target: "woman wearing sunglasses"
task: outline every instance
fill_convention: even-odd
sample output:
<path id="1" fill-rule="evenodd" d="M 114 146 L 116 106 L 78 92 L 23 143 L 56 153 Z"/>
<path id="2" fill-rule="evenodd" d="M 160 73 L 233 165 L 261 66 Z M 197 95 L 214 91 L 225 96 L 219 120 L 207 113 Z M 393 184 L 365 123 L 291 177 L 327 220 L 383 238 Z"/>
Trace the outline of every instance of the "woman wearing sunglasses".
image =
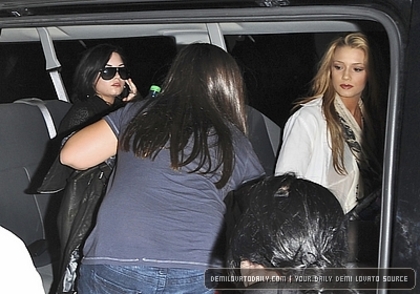
<path id="1" fill-rule="evenodd" d="M 134 98 L 137 94 L 137 89 L 130 77 L 125 57 L 121 48 L 110 44 L 101 44 L 87 50 L 83 56 L 76 69 L 73 80 L 73 92 L 71 98 L 73 106 L 62 121 L 60 127 L 60 132 L 65 132 L 90 123 L 101 118 L 102 116 L 123 105 L 122 101 L 128 101 Z M 129 92 L 127 96 L 123 97 L 125 93 Z"/>
<path id="2" fill-rule="evenodd" d="M 56 293 L 71 293 L 74 289 L 77 268 L 81 258 L 81 250 L 80 246 L 84 241 L 86 235 L 93 226 L 95 213 L 104 193 L 108 178 L 114 163 L 114 157 L 110 157 L 103 162 L 85 171 L 75 170 L 61 164 L 58 158 L 51 167 L 42 185 L 37 191 L 42 192 L 48 192 L 64 190 L 58 215 L 58 226 L 61 248 L 60 279 Z M 73 94 L 71 98 L 73 105 L 62 121 L 58 133 L 63 137 L 68 137 L 76 131 L 100 119 L 105 115 L 124 105 L 125 101 L 131 100 L 137 96 L 137 88 L 130 78 L 125 58 L 121 48 L 108 44 L 100 44 L 86 51 L 77 67 L 75 72 Z M 128 94 L 124 94 L 124 89 L 129 90 Z"/>

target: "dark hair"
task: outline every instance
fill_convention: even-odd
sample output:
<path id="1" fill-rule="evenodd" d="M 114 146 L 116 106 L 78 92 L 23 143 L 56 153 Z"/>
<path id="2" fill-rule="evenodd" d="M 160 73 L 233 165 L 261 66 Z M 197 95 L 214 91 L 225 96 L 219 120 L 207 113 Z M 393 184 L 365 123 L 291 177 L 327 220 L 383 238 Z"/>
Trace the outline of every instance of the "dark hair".
<path id="1" fill-rule="evenodd" d="M 214 173 L 221 170 L 221 174 L 217 177 L 216 187 L 221 188 L 226 185 L 233 171 L 234 161 L 233 141 L 231 129 L 233 124 L 245 134 L 246 130 L 246 117 L 244 109 L 244 88 L 241 72 L 235 60 L 226 52 L 215 45 L 200 43 L 195 43 L 187 46 L 180 51 L 171 66 L 162 86 L 162 91 L 156 100 L 145 105 L 138 114 L 129 124 L 123 135 L 121 148 L 126 151 L 132 150 L 138 157 L 154 159 L 162 148 L 169 146 L 171 168 L 178 169 L 191 163 L 196 160 L 198 164 L 189 172 L 198 172 L 202 174 Z M 211 162 L 213 143 L 216 143 L 217 162 Z M 186 154 L 184 149 L 191 143 L 192 149 Z"/>
<path id="2" fill-rule="evenodd" d="M 114 52 L 118 53 L 121 57 L 123 63 L 127 66 L 125 57 L 122 48 L 109 44 L 99 44 L 85 51 L 75 71 L 73 79 L 73 92 L 70 100 L 74 103 L 79 101 L 83 101 L 95 95 L 95 83 L 99 73 L 105 66 Z"/>
<path id="3" fill-rule="evenodd" d="M 295 174 L 286 174 L 284 175 L 267 177 L 251 186 L 245 186 L 238 190 L 235 197 L 246 197 L 243 199 L 249 199 L 247 208 L 234 229 L 231 237 L 227 257 L 227 262 L 232 274 L 240 274 L 234 270 L 239 268 L 241 261 L 247 260 L 252 263 L 259 264 L 267 268 L 288 269 L 287 274 L 294 274 L 293 269 L 299 270 L 309 268 L 343 267 L 346 261 L 347 253 L 346 230 L 343 224 L 344 216 L 341 206 L 333 194 L 327 189 L 308 180 L 296 178 Z"/>

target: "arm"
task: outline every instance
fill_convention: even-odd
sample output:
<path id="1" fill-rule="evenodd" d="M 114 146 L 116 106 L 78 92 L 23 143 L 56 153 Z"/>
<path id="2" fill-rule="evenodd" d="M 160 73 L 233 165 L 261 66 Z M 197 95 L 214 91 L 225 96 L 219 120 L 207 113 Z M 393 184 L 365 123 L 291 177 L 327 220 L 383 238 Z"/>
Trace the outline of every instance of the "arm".
<path id="1" fill-rule="evenodd" d="M 83 170 L 97 165 L 112 156 L 116 155 L 118 143 L 118 140 L 114 133 L 106 121 L 103 119 L 95 123 L 84 128 L 76 133 L 70 138 L 68 140 L 63 147 L 60 154 L 60 160 L 62 164 L 67 165 L 76 169 Z"/>
<path id="2" fill-rule="evenodd" d="M 277 161 L 275 169 L 275 176 L 287 172 L 295 172 L 297 176 L 301 177 L 305 175 L 311 160 L 313 153 L 313 146 L 317 132 L 317 122 L 316 118 L 310 115 L 302 115 L 297 113 L 289 119 L 286 124 L 283 135 L 283 142 Z"/>

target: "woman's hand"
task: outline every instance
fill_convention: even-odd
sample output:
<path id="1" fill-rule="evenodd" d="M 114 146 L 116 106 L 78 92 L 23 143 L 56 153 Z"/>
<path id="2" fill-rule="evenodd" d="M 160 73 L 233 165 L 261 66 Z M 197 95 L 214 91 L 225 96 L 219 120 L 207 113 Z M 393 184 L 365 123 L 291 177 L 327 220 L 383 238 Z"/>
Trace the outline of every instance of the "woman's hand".
<path id="1" fill-rule="evenodd" d="M 133 99 L 137 96 L 138 93 L 136 85 L 134 83 L 130 77 L 126 82 L 128 85 L 130 90 L 128 96 L 123 98 L 122 101 L 127 102 Z"/>

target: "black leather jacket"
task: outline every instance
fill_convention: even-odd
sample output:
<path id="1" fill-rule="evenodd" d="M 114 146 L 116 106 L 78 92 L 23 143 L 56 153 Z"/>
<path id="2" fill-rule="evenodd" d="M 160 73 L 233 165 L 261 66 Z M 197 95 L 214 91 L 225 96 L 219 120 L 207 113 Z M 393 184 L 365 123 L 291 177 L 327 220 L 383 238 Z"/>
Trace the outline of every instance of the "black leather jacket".
<path id="1" fill-rule="evenodd" d="M 106 162 L 99 165 L 83 171 L 73 170 L 67 180 L 63 182 L 62 178 L 65 173 L 67 168 L 56 161 L 50 170 L 51 176 L 47 176 L 39 190 L 41 192 L 46 192 L 62 190 L 62 200 L 58 217 L 58 227 L 61 249 L 60 270 L 59 275 L 60 279 L 56 293 L 75 293 L 75 283 L 77 275 L 77 269 L 81 261 L 83 245 L 88 235 L 94 227 L 97 211 L 104 195 L 106 190 L 106 186 L 111 173 L 111 168 Z"/>
<path id="2" fill-rule="evenodd" d="M 60 270 L 59 275 L 60 279 L 56 293 L 76 293 L 75 288 L 75 283 L 77 275 L 77 269 L 81 261 L 83 244 L 86 238 L 95 225 L 96 213 L 106 189 L 106 187 L 114 162 L 114 158 L 110 158 L 106 162 L 99 165 L 83 171 L 75 170 L 60 163 L 58 155 L 37 191 L 41 193 L 56 193 L 60 192 L 61 202 L 57 220 L 60 243 Z M 122 102 L 110 107 L 101 98 L 94 96 L 86 101 L 80 102 L 73 105 L 61 122 L 59 130 L 60 137 L 65 137 L 64 141 L 75 131 L 98 120 L 108 113 L 122 106 Z"/>

